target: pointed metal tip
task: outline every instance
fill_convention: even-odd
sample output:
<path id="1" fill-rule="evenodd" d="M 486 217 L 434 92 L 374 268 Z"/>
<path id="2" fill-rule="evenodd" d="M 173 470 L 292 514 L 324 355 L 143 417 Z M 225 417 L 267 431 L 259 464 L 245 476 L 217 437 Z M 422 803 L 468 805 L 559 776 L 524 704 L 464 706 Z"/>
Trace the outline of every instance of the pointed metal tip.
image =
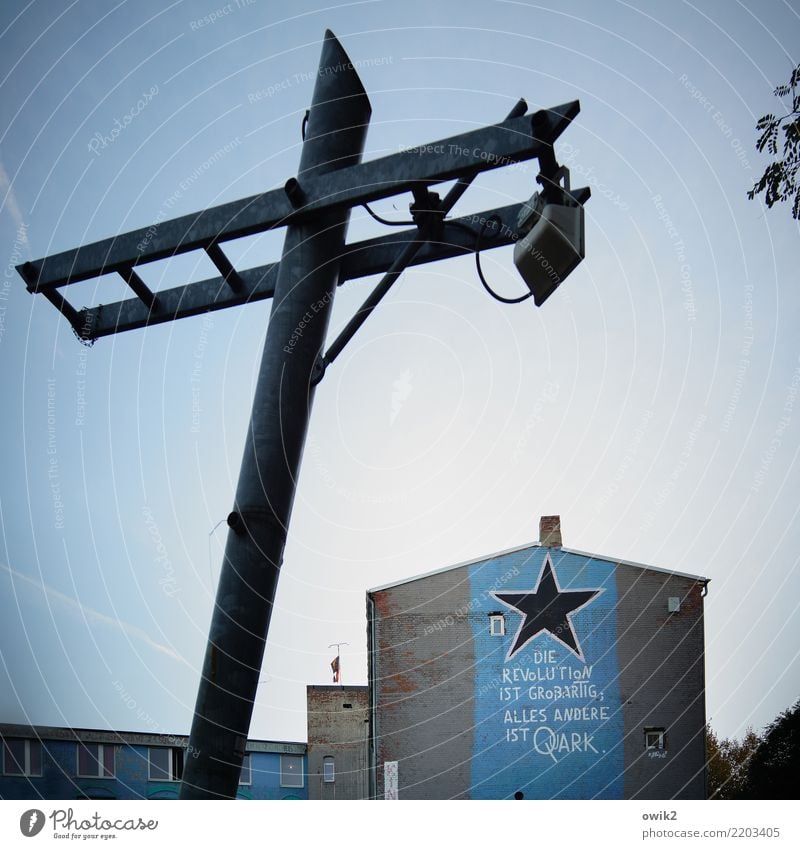
<path id="1" fill-rule="evenodd" d="M 520 98 L 510 112 L 507 118 L 515 118 L 524 116 L 528 110 L 528 106 L 527 102 L 524 98 Z"/>
<path id="2" fill-rule="evenodd" d="M 320 61 L 321 74 L 323 68 L 334 68 L 340 80 L 340 85 L 344 86 L 346 78 L 350 92 L 342 88 L 339 96 L 355 96 L 365 98 L 370 111 L 369 100 L 355 65 L 351 60 L 343 46 L 332 30 L 326 28 Z"/>

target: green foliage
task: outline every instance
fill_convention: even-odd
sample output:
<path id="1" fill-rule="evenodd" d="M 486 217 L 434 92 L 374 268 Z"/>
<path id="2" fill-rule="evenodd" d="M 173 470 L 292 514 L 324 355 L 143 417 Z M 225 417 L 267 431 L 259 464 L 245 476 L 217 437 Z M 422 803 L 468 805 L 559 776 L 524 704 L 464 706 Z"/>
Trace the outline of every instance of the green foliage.
<path id="1" fill-rule="evenodd" d="M 742 740 L 730 739 L 720 740 L 710 725 L 706 725 L 706 739 L 708 794 L 709 799 L 750 799 L 779 800 L 797 799 L 800 795 L 797 777 L 800 772 L 800 699 L 793 706 L 782 713 L 768 726 L 763 735 L 758 735 L 749 728 Z"/>
<path id="2" fill-rule="evenodd" d="M 758 799 L 798 799 L 798 772 L 800 768 L 800 699 L 792 707 L 780 714 L 766 730 L 764 736 L 750 761 L 745 791 L 747 798 Z"/>
<path id="3" fill-rule="evenodd" d="M 776 202 L 792 200 L 792 214 L 795 219 L 800 219 L 800 185 L 798 185 L 798 170 L 800 170 L 800 91 L 800 64 L 794 70 L 787 84 L 776 87 L 774 94 L 781 99 L 789 97 L 791 102 L 788 113 L 781 118 L 771 113 L 763 116 L 756 124 L 756 129 L 761 133 L 755 146 L 759 152 L 765 151 L 772 156 L 777 157 L 782 134 L 782 158 L 777 158 L 770 164 L 748 193 L 748 198 L 753 199 L 763 191 L 766 205 L 771 208 Z"/>
<path id="4" fill-rule="evenodd" d="M 750 762 L 762 740 L 750 727 L 741 741 L 734 739 L 719 739 L 711 727 L 706 726 L 706 741 L 708 788 L 708 798 L 724 800 L 747 798 L 748 776 L 748 769 Z"/>

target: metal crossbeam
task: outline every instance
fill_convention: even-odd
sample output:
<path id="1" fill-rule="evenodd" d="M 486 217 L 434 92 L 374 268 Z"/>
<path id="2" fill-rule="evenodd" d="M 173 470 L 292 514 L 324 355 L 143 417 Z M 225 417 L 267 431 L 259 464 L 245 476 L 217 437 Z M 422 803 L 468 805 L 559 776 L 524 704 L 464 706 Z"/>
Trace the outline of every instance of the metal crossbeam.
<path id="1" fill-rule="evenodd" d="M 217 243 L 258 233 L 279 226 L 284 226 L 335 208 L 350 207 L 408 191 L 415 185 L 430 185 L 472 175 L 544 155 L 553 150 L 551 146 L 579 112 L 578 100 L 557 107 L 444 139 L 362 164 L 304 178 L 302 174 L 289 181 L 294 189 L 280 188 L 167 221 L 27 263 L 18 268 L 30 292 L 39 292 L 115 272 L 123 273 L 134 266 L 194 250 L 206 250 Z"/>
<path id="2" fill-rule="evenodd" d="M 73 325 L 81 337 L 88 341 L 119 333 L 257 301 L 272 297 L 279 263 L 271 263 L 236 272 L 241 288 L 234 291 L 223 275 L 171 288 L 157 293 L 157 310 L 152 310 L 138 297 L 77 311 Z M 444 237 L 438 242 L 426 242 L 409 264 L 413 266 L 473 253 L 475 249 L 475 237 L 482 222 L 497 214 L 501 223 L 494 238 L 484 240 L 482 251 L 513 244 L 517 239 L 517 217 L 523 204 L 513 204 L 479 213 L 445 221 Z M 404 246 L 420 237 L 415 227 L 347 245 L 342 261 L 340 283 L 386 272 Z M 587 187 L 571 192 L 581 205 L 589 199 L 590 191 Z M 472 236 L 464 227 L 473 228 Z"/>

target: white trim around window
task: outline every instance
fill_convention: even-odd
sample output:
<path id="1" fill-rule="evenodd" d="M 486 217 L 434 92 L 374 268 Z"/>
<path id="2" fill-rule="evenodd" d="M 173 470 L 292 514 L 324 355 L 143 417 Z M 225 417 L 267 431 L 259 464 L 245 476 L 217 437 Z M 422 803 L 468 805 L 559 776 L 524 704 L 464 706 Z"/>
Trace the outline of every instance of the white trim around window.
<path id="1" fill-rule="evenodd" d="M 304 788 L 304 764 L 302 755 L 295 755 L 285 754 L 280 756 L 280 787 L 300 788 Z"/>
<path id="2" fill-rule="evenodd" d="M 644 729 L 645 750 L 666 750 L 666 733 L 664 728 L 653 728 L 649 727 Z"/>

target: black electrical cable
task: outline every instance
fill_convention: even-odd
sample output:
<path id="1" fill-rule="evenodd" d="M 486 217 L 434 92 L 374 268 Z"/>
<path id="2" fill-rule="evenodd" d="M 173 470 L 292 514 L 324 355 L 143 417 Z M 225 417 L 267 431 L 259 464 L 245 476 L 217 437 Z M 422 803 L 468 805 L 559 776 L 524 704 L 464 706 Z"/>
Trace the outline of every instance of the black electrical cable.
<path id="1" fill-rule="evenodd" d="M 480 229 L 477 235 L 472 228 L 462 222 L 451 220 L 445 220 L 444 224 L 460 228 L 476 238 L 475 247 L 475 258 L 477 274 L 485 290 L 495 299 L 502 303 L 509 304 L 517 304 L 533 296 L 531 292 L 515 298 L 507 298 L 495 292 L 488 283 L 485 278 L 480 261 L 481 242 L 488 225 L 493 221 L 499 226 L 503 225 L 498 215 L 493 215 L 483 221 Z M 373 219 L 385 225 L 392 226 L 408 226 L 417 223 L 413 221 L 389 221 L 376 214 L 366 202 L 363 206 Z"/>
<path id="2" fill-rule="evenodd" d="M 408 221 L 391 221 L 383 218 L 372 210 L 367 203 L 362 204 L 362 205 L 370 215 L 374 219 L 380 223 L 389 226 L 412 226 L 416 224 L 416 222 L 412 220 Z"/>
<path id="3" fill-rule="evenodd" d="M 475 254 L 476 267 L 479 278 L 483 286 L 492 297 L 502 303 L 509 304 L 517 304 L 531 297 L 533 293 L 529 291 L 527 294 L 514 298 L 507 298 L 496 293 L 490 286 L 486 280 L 483 273 L 480 261 L 481 242 L 485 231 L 489 223 L 495 221 L 499 227 L 502 223 L 498 215 L 493 215 L 483 221 L 479 232 L 476 239 Z"/>

